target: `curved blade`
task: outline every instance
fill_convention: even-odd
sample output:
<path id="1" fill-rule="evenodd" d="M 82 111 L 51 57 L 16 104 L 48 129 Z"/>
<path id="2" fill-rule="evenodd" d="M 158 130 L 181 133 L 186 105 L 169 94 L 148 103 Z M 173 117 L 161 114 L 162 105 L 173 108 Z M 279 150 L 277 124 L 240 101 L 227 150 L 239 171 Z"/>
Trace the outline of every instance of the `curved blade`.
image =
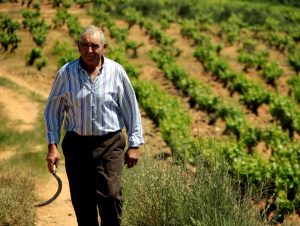
<path id="1" fill-rule="evenodd" d="M 60 194 L 62 189 L 62 183 L 61 179 L 57 176 L 55 172 L 52 173 L 52 174 L 55 178 L 56 179 L 58 184 L 58 188 L 56 192 L 53 196 L 53 197 L 48 200 L 38 204 L 34 205 L 34 207 L 40 207 L 45 206 L 49 204 L 55 200 Z"/>

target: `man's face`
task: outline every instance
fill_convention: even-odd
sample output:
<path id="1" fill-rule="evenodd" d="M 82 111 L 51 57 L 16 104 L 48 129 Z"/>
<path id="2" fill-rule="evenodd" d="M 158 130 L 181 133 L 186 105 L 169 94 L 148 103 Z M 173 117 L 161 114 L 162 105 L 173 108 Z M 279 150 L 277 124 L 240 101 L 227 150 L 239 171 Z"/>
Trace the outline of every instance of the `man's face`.
<path id="1" fill-rule="evenodd" d="M 86 65 L 94 67 L 98 65 L 103 54 L 105 49 L 105 45 L 102 44 L 100 34 L 96 34 L 88 35 L 90 34 L 83 35 L 78 44 L 79 51 L 81 55 L 82 60 L 84 61 Z"/>

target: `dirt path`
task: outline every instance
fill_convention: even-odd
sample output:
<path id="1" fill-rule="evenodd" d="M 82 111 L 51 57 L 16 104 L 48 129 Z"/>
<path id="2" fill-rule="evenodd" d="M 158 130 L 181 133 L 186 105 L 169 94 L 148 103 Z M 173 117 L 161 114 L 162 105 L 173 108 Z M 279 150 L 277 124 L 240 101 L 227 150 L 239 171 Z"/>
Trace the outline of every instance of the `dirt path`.
<path id="1" fill-rule="evenodd" d="M 31 102 L 25 97 L 10 89 L 3 87 L 0 86 L 0 97 L 1 95 L 0 103 L 1 107 L 2 105 L 1 114 L 13 121 L 14 126 L 17 130 L 22 131 L 28 130 L 32 129 L 38 113 L 38 105 L 35 103 Z"/>
<path id="2" fill-rule="evenodd" d="M 63 184 L 62 191 L 59 197 L 55 201 L 48 205 L 43 207 L 37 208 L 37 212 L 36 223 L 35 221 L 36 226 L 71 226 L 76 225 L 76 219 L 74 211 L 71 202 L 69 190 L 67 177 L 65 172 L 64 163 L 65 162 L 61 162 L 60 166 L 57 170 L 57 174 L 61 179 Z M 57 188 L 57 183 L 50 173 L 45 180 L 40 181 L 37 185 L 37 192 L 39 197 L 41 201 L 48 200 L 56 192 Z"/>
<path id="3" fill-rule="evenodd" d="M 0 155 L 0 161 L 8 159 L 15 155 L 17 152 L 14 148 L 8 148 L 4 150 L 1 150 Z"/>

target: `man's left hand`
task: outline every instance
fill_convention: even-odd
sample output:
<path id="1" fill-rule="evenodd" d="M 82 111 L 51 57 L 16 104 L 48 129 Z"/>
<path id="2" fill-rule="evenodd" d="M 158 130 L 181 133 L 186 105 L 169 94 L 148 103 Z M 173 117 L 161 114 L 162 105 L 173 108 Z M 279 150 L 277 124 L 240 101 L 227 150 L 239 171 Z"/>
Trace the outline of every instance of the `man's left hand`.
<path id="1" fill-rule="evenodd" d="M 124 158 L 125 163 L 129 169 L 130 168 L 131 168 L 137 164 L 139 155 L 139 151 L 138 148 L 128 148 L 128 149 L 125 154 L 125 160 Z"/>

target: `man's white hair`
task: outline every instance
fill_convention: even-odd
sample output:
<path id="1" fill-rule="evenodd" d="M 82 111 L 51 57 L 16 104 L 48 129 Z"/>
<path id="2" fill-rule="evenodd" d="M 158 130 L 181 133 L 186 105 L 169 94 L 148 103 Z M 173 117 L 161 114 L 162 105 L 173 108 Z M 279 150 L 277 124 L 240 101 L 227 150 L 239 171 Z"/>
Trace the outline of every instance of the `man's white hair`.
<path id="1" fill-rule="evenodd" d="M 105 43 L 105 38 L 104 33 L 101 28 L 98 27 L 93 25 L 89 25 L 91 26 L 86 27 L 82 32 L 80 35 L 80 37 L 79 42 L 80 42 L 83 36 L 88 35 L 100 34 L 101 42 L 102 45 L 106 44 Z"/>

